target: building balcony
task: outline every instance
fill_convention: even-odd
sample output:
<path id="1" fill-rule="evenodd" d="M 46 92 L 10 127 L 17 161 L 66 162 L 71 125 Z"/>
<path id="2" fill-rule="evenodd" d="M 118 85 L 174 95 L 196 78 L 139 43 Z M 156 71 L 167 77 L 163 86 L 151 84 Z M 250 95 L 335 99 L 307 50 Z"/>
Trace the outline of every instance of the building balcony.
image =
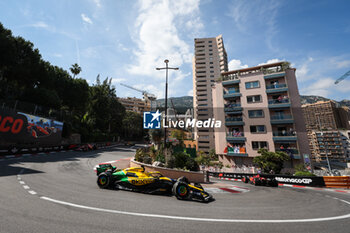
<path id="1" fill-rule="evenodd" d="M 225 108 L 224 109 L 225 113 L 230 114 L 234 114 L 241 113 L 243 109 L 241 106 L 241 104 L 225 104 Z"/>
<path id="2" fill-rule="evenodd" d="M 235 90 L 230 90 L 226 92 L 224 91 L 223 95 L 224 99 L 234 98 L 236 97 L 240 97 L 241 95 L 241 93 L 239 91 Z"/>
<path id="3" fill-rule="evenodd" d="M 269 100 L 268 103 L 268 107 L 271 108 L 289 108 L 291 105 L 289 98 L 283 98 L 285 99 L 275 100 Z"/>
<path id="4" fill-rule="evenodd" d="M 273 85 L 267 85 L 266 88 L 266 93 L 268 94 L 273 93 L 277 93 L 284 92 L 288 91 L 288 88 L 286 84 L 275 84 Z"/>
<path id="5" fill-rule="evenodd" d="M 243 148 L 235 147 L 237 148 L 233 147 L 229 147 L 227 148 L 228 150 L 226 155 L 231 156 L 244 157 L 248 157 L 248 154 L 246 153 L 246 149 L 242 147 Z"/>
<path id="6" fill-rule="evenodd" d="M 228 86 L 236 84 L 239 84 L 240 83 L 240 79 L 234 79 L 236 80 L 232 80 L 222 81 L 222 85 L 224 86 Z"/>
<path id="7" fill-rule="evenodd" d="M 270 119 L 271 120 L 271 124 L 293 124 L 294 122 L 292 115 L 272 115 Z"/>
<path id="8" fill-rule="evenodd" d="M 273 79 L 281 77 L 284 77 L 285 76 L 285 72 L 281 72 L 281 73 L 272 74 L 266 75 L 264 77 L 265 81 L 267 79 Z"/>
<path id="9" fill-rule="evenodd" d="M 243 132 L 230 132 L 232 133 L 227 133 L 226 138 L 227 142 L 232 143 L 241 143 L 246 141 L 246 137 L 245 139 L 244 134 Z"/>
<path id="10" fill-rule="evenodd" d="M 276 142 L 293 142 L 297 141 L 297 137 L 295 133 L 296 132 L 285 132 L 275 131 L 277 132 L 273 132 L 273 140 Z"/>
<path id="11" fill-rule="evenodd" d="M 244 125 L 243 119 L 240 117 L 236 118 L 230 117 L 232 118 L 226 118 L 225 121 L 225 125 L 227 126 L 231 126 Z"/>

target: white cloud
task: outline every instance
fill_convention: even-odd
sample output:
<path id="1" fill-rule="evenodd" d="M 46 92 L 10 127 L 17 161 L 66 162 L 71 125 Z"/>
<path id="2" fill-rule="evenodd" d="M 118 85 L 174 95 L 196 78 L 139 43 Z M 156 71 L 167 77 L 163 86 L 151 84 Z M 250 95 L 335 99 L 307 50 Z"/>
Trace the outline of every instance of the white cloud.
<path id="1" fill-rule="evenodd" d="M 100 8 L 102 5 L 101 4 L 101 0 L 93 0 L 93 2 L 94 2 L 96 6 Z"/>
<path id="2" fill-rule="evenodd" d="M 123 78 L 112 78 L 112 83 L 119 83 L 127 81 L 127 79 Z"/>
<path id="3" fill-rule="evenodd" d="M 304 95 L 317 95 L 325 97 L 329 97 L 331 93 L 331 90 L 334 89 L 334 80 L 330 78 L 322 78 L 324 79 L 320 79 L 317 81 L 312 83 L 312 85 L 309 85 L 305 88 L 301 90 L 301 93 Z"/>
<path id="4" fill-rule="evenodd" d="M 144 82 L 143 86 L 147 86 L 150 83 L 157 83 L 161 80 L 165 80 L 165 70 L 157 71 L 155 67 L 165 67 L 164 59 L 169 59 L 169 67 L 180 67 L 179 71 L 169 70 L 169 83 L 172 87 L 168 94 L 176 94 L 176 92 L 183 92 L 184 80 L 187 76 L 191 77 L 182 65 L 187 64 L 191 64 L 193 55 L 193 37 L 191 37 L 190 45 L 186 40 L 196 31 L 203 27 L 199 15 L 199 0 L 182 0 L 170 2 L 166 0 L 154 0 L 144 1 L 140 0 L 138 3 L 139 13 L 133 29 L 135 33 L 132 37 L 137 46 L 132 52 L 134 57 L 134 61 L 127 70 L 130 74 L 144 76 L 148 78 L 143 78 Z M 158 96 L 163 93 L 163 87 L 159 85 L 155 85 L 158 87 L 149 90 L 155 92 Z M 188 89 L 192 88 L 190 85 Z"/>
<path id="5" fill-rule="evenodd" d="M 336 68 L 349 68 L 350 70 L 350 60 L 345 59 L 342 57 L 333 57 L 331 58 L 330 59 L 330 63 L 334 65 L 335 65 Z"/>
<path id="6" fill-rule="evenodd" d="M 187 94 L 189 96 L 193 96 L 193 89 L 192 89 L 188 91 Z"/>
<path id="7" fill-rule="evenodd" d="M 297 76 L 298 80 L 303 81 L 310 79 L 308 78 L 307 75 L 309 71 L 308 66 L 307 64 L 303 64 L 299 69 L 296 69 L 296 78 Z"/>
<path id="8" fill-rule="evenodd" d="M 29 25 L 36 28 L 42 28 L 46 29 L 50 27 L 44 22 L 40 21 L 38 22 L 37 22 L 33 24 Z"/>
<path id="9" fill-rule="evenodd" d="M 92 20 L 87 16 L 86 15 L 82 13 L 81 16 L 82 20 L 87 23 L 89 24 L 93 24 Z"/>
<path id="10" fill-rule="evenodd" d="M 64 56 L 62 54 L 58 53 L 54 53 L 53 56 L 58 58 L 62 58 Z"/>
<path id="11" fill-rule="evenodd" d="M 170 61 L 169 66 L 180 66 L 184 63 L 190 63 L 192 55 L 189 45 L 181 38 L 176 24 L 184 18 L 188 18 L 191 20 L 198 20 L 198 10 L 199 0 L 193 0 L 191 1 L 185 0 L 173 2 L 171 6 L 168 1 L 140 1 L 140 13 L 137 18 L 135 26 L 138 33 L 136 41 L 138 49 L 133 52 L 136 57 L 136 63 L 130 66 L 128 71 L 133 74 L 147 75 L 157 77 L 164 77 L 162 74 L 155 72 L 155 66 L 164 66 L 164 60 L 167 59 Z M 192 27 L 188 22 L 187 26 Z"/>
<path id="12" fill-rule="evenodd" d="M 241 61 L 239 60 L 234 59 L 232 60 L 228 63 L 228 66 L 229 70 L 236 70 L 244 68 L 248 68 L 248 65 L 247 64 L 243 65 Z"/>
<path id="13" fill-rule="evenodd" d="M 264 63 L 257 64 L 259 65 L 257 66 L 263 65 L 275 63 L 279 62 L 284 61 L 284 60 L 285 59 L 281 60 L 277 58 L 273 58 L 275 59 L 271 59 Z"/>

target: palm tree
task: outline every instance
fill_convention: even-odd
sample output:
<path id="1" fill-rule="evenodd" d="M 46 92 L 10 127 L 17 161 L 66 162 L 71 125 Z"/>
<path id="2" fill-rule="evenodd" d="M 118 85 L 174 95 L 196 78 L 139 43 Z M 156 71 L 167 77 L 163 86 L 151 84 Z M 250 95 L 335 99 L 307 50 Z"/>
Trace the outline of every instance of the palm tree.
<path id="1" fill-rule="evenodd" d="M 79 74 L 82 70 L 80 66 L 76 63 L 75 64 L 74 63 L 70 69 L 71 73 L 72 71 L 73 77 L 74 79 L 75 77 L 75 76 Z"/>

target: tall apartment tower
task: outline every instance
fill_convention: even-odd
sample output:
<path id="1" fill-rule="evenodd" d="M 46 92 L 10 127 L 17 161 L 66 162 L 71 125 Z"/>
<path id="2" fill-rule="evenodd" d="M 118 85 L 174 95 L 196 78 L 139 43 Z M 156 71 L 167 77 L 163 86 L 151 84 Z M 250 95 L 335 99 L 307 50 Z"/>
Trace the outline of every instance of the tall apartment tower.
<path id="1" fill-rule="evenodd" d="M 206 120 L 213 117 L 213 106 L 211 86 L 215 83 L 215 79 L 219 77 L 222 72 L 228 71 L 227 54 L 225 50 L 222 35 L 212 38 L 196 38 L 194 41 L 195 51 L 195 55 L 193 59 L 193 94 L 194 116 L 196 119 L 205 121 Z M 195 128 L 195 138 L 198 142 L 198 150 L 207 152 L 211 149 L 215 149 L 214 130 L 212 129 L 199 129 Z"/>
<path id="2" fill-rule="evenodd" d="M 222 78 L 216 82 L 212 89 L 214 116 L 216 120 L 221 120 L 222 124 L 222 128 L 215 128 L 215 142 L 216 152 L 219 156 L 219 160 L 225 165 L 234 166 L 251 166 L 253 158 L 259 155 L 258 150 L 263 147 L 271 151 L 282 151 L 288 154 L 291 158 L 290 162 L 285 165 L 286 168 L 290 168 L 301 161 L 310 154 L 307 135 L 305 127 L 305 122 L 303 117 L 297 83 L 295 75 L 295 69 L 289 67 L 289 63 L 283 62 L 276 63 L 232 71 L 222 73 Z"/>

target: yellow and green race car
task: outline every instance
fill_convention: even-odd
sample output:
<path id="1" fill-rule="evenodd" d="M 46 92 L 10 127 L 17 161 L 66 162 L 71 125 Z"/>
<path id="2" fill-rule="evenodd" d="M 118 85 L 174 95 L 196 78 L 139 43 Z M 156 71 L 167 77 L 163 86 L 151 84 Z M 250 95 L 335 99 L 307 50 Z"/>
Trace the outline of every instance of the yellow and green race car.
<path id="1" fill-rule="evenodd" d="M 174 195 L 181 200 L 196 200 L 206 202 L 213 201 L 214 199 L 211 194 L 207 193 L 199 183 L 190 184 L 190 183 L 186 177 L 179 177 L 177 180 L 162 176 L 159 172 L 145 172 L 144 167 L 134 167 L 123 169 L 118 169 L 109 163 L 101 163 L 96 167 L 97 177 L 97 183 L 100 188 L 113 188 L 132 191 L 135 191 L 152 194 L 161 194 Z"/>

